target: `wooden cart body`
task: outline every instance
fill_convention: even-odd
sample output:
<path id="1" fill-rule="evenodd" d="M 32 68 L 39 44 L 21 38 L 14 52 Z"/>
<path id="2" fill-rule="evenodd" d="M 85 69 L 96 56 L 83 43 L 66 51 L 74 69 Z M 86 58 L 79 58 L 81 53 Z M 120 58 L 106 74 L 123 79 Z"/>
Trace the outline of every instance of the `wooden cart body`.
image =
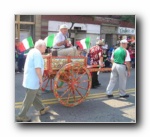
<path id="1" fill-rule="evenodd" d="M 87 59 L 86 57 L 78 56 L 80 57 L 75 57 L 67 56 L 69 57 L 61 56 L 63 57 L 56 56 L 58 57 L 52 56 L 51 56 L 44 59 L 45 65 L 43 79 L 44 83 L 42 89 L 43 91 L 53 91 L 54 95 L 62 105 L 69 107 L 72 107 L 77 105 L 83 102 L 89 94 L 90 92 L 92 80 L 91 76 L 91 72 L 104 71 L 111 71 L 111 68 L 99 68 L 99 65 L 88 66 L 87 63 Z"/>

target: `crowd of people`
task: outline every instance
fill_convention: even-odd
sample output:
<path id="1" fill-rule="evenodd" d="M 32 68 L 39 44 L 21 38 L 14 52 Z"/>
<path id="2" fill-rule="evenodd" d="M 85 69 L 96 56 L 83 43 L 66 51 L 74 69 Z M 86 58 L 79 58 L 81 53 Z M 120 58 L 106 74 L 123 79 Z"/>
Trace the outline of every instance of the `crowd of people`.
<path id="1" fill-rule="evenodd" d="M 73 46 L 68 40 L 66 36 L 68 32 L 68 28 L 66 24 L 64 24 L 60 26 L 60 28 L 59 32 L 56 36 L 54 40 L 54 45 L 52 49 L 47 49 L 47 52 L 52 52 L 52 55 L 59 56 L 83 56 L 87 57 L 87 64 L 90 65 L 98 65 L 101 67 L 108 67 L 112 68 L 110 79 L 109 83 L 106 89 L 106 94 L 108 98 L 114 97 L 113 96 L 113 89 L 117 81 L 117 78 L 119 78 L 119 91 L 120 97 L 121 97 L 125 98 L 130 96 L 125 92 L 126 88 L 126 85 L 127 75 L 130 76 L 130 62 L 132 63 L 132 67 L 135 67 L 135 52 L 134 48 L 130 46 L 128 48 L 128 41 L 124 39 L 120 41 L 120 45 L 118 46 L 114 46 L 108 49 L 108 44 L 102 40 L 98 40 L 95 45 L 90 47 L 91 48 L 87 50 L 83 50 L 77 45 L 78 46 Z M 43 39 L 42 41 L 41 39 L 35 42 L 35 44 L 34 48 L 29 51 L 20 52 L 18 47 L 19 45 L 19 41 L 16 37 L 15 44 L 15 61 L 18 62 L 18 66 L 17 73 L 18 73 L 22 72 L 24 67 L 23 87 L 26 88 L 26 93 L 21 110 L 16 118 L 16 121 L 23 122 L 27 122 L 32 120 L 26 115 L 29 109 L 32 104 L 39 113 L 41 115 L 46 113 L 49 109 L 49 107 L 45 107 L 41 101 L 39 93 L 39 91 L 42 86 L 43 82 L 42 77 L 44 70 L 44 62 L 43 58 L 46 57 L 42 55 L 46 50 L 46 44 Z M 98 80 L 98 72 L 92 72 L 92 88 L 96 88 L 101 85 Z M 25 56 L 25 52 L 29 52 L 28 53 L 27 57 Z M 47 56 L 51 56 L 51 55 L 47 55 Z"/>

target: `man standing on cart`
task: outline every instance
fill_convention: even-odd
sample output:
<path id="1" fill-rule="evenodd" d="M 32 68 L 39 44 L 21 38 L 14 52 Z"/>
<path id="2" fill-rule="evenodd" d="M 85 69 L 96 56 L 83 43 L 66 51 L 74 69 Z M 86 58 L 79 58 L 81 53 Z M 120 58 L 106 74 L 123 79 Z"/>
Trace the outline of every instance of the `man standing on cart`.
<path id="1" fill-rule="evenodd" d="M 103 67 L 103 55 L 102 57 L 103 53 L 102 47 L 104 44 L 105 43 L 101 40 L 100 39 L 97 43 L 96 41 L 96 45 L 91 47 L 89 51 L 89 55 L 91 60 L 90 61 L 90 65 L 100 65 L 100 67 Z M 92 72 L 92 88 L 96 88 L 96 87 L 101 85 L 101 83 L 99 83 L 98 78 L 97 72 Z"/>
<path id="2" fill-rule="evenodd" d="M 64 24 L 60 26 L 59 33 L 58 32 L 54 39 L 54 42 L 52 51 L 52 55 L 57 56 L 77 56 L 78 54 L 76 47 L 72 46 L 70 39 L 69 41 L 67 37 L 68 31 L 68 26 L 65 24 Z"/>

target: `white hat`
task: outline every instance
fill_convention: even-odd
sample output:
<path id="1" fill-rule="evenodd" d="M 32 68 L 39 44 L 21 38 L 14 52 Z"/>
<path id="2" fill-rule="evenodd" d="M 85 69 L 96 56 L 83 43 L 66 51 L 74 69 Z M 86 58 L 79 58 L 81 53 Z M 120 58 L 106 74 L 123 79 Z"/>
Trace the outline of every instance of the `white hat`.
<path id="1" fill-rule="evenodd" d="M 65 24 L 62 24 L 60 27 L 60 29 L 65 28 L 69 29 L 67 28 L 69 27 Z"/>
<path id="2" fill-rule="evenodd" d="M 129 42 L 125 39 L 124 39 L 119 42 L 121 43 L 127 43 Z"/>

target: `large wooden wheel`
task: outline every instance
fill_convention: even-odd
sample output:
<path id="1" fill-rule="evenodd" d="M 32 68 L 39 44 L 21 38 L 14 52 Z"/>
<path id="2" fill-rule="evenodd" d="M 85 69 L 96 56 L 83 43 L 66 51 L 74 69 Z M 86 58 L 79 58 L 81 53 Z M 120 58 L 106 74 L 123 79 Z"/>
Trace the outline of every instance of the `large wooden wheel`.
<path id="1" fill-rule="evenodd" d="M 82 66 L 78 63 L 70 63 L 68 64 L 67 64 L 58 71 L 56 76 L 54 80 L 54 94 L 55 96 L 61 104 L 68 107 L 72 107 L 77 105 L 81 103 L 85 100 L 88 95 L 90 91 L 91 85 L 91 75 L 88 69 L 84 66 Z"/>

